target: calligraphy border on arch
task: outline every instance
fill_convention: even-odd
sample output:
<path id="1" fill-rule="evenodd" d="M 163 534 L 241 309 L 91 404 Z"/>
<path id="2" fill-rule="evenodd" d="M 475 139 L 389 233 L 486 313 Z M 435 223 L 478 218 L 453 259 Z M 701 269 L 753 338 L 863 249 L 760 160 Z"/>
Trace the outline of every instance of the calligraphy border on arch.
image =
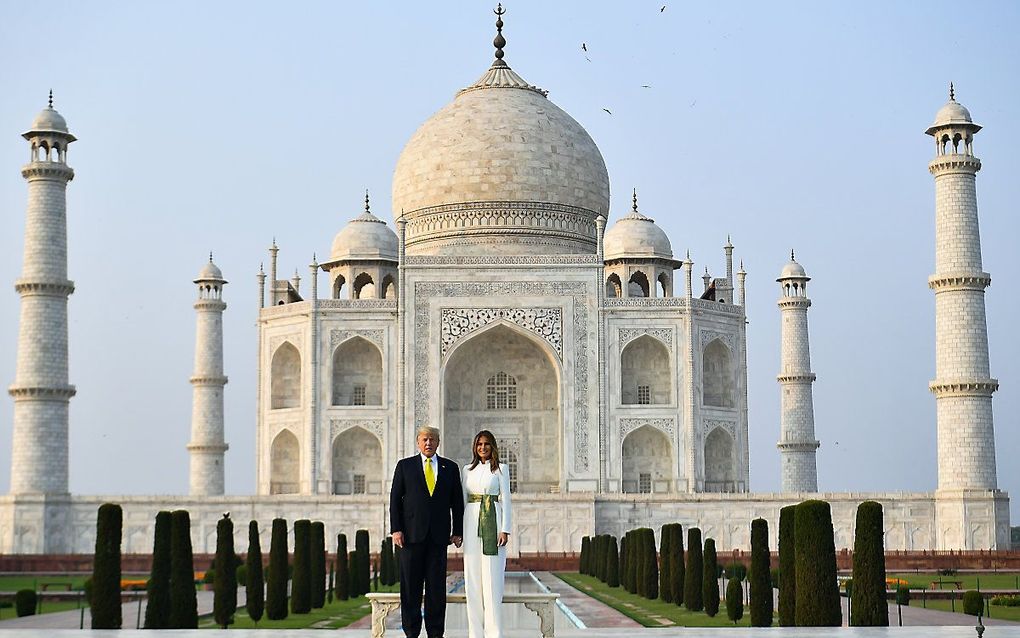
<path id="1" fill-rule="evenodd" d="M 428 350 L 431 339 L 431 327 L 429 319 L 430 299 L 437 297 L 501 296 L 510 299 L 531 296 L 571 297 L 573 304 L 575 421 L 574 426 L 574 471 L 581 472 L 589 470 L 591 464 L 589 452 L 588 397 L 588 309 L 586 301 L 590 291 L 587 283 L 574 281 L 558 282 L 510 281 L 506 282 L 416 282 L 414 287 L 415 301 L 414 320 L 415 340 L 414 371 L 415 397 L 415 415 L 427 415 L 431 388 L 431 380 L 428 373 Z"/>

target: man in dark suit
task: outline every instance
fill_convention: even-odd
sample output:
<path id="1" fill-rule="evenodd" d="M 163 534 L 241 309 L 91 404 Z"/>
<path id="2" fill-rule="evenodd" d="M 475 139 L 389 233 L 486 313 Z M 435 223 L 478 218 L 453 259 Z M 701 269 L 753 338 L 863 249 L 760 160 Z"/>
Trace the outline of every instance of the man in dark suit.
<path id="1" fill-rule="evenodd" d="M 424 586 L 424 624 L 428 638 L 443 638 L 445 623 L 447 548 L 451 543 L 458 547 L 462 544 L 464 503 L 458 464 L 448 459 L 439 457 L 436 453 L 439 443 L 439 430 L 422 425 L 415 434 L 419 454 L 400 460 L 395 468 L 390 497 L 391 532 L 394 544 L 400 548 L 400 590 L 402 625 L 406 638 L 419 638 L 422 626 L 422 592 Z"/>

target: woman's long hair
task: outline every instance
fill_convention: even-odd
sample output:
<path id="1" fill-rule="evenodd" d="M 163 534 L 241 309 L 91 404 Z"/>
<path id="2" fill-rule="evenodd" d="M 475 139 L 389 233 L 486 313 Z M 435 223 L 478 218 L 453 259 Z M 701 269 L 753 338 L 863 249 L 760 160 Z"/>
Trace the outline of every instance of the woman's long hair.
<path id="1" fill-rule="evenodd" d="M 472 470 L 482 461 L 477 451 L 477 446 L 481 438 L 485 437 L 489 440 L 491 447 L 490 469 L 494 473 L 499 470 L 499 455 L 497 443 L 493 434 L 487 430 L 481 430 L 474 437 L 471 448 L 472 454 L 472 462 L 468 470 Z"/>

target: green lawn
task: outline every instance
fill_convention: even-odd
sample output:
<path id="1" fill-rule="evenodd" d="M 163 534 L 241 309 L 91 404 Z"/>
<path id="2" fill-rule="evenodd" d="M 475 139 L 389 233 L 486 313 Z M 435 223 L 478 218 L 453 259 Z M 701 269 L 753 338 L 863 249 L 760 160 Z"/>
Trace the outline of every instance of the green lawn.
<path id="1" fill-rule="evenodd" d="M 961 581 L 963 590 L 972 589 L 977 589 L 979 578 L 981 590 L 996 589 L 1020 589 L 1020 573 L 1010 572 L 963 573 L 947 576 L 941 576 L 937 573 L 929 572 L 887 572 L 887 578 L 898 578 L 908 581 L 910 588 L 930 588 L 931 583 L 940 579 L 944 581 Z M 950 589 L 953 587 L 948 585 L 944 589 Z"/>
<path id="2" fill-rule="evenodd" d="M 1020 607 L 1009 607 L 990 605 L 990 617 L 997 619 L 1020 622 Z M 949 600 L 936 600 L 928 599 L 924 602 L 924 606 L 928 609 L 935 609 L 945 611 L 953 611 L 954 604 Z M 922 602 L 918 593 L 912 593 L 911 607 L 922 607 Z M 962 613 L 963 605 L 959 597 L 955 602 L 955 613 Z M 982 577 L 982 583 L 985 581 Z"/>
<path id="3" fill-rule="evenodd" d="M 734 623 L 726 617 L 725 604 L 720 602 L 720 613 L 711 618 L 702 612 L 690 612 L 681 606 L 656 600 L 649 600 L 630 593 L 621 587 L 611 588 L 593 577 L 572 572 L 554 574 L 559 578 L 576 589 L 606 604 L 647 627 L 681 626 L 696 627 L 733 627 Z M 750 626 L 749 611 L 745 604 L 743 618 L 736 626 Z"/>
<path id="4" fill-rule="evenodd" d="M 345 601 L 335 601 L 321 609 L 313 609 L 309 614 L 289 614 L 285 620 L 270 621 L 264 617 L 257 624 L 252 621 L 244 608 L 239 608 L 235 616 L 235 622 L 230 628 L 251 629 L 301 629 L 306 628 L 335 629 L 344 627 L 370 614 L 371 608 L 368 598 L 361 597 Z M 199 628 L 217 628 L 211 616 L 200 620 Z M 390 586 L 380 585 L 378 592 L 399 592 L 399 585 Z"/>

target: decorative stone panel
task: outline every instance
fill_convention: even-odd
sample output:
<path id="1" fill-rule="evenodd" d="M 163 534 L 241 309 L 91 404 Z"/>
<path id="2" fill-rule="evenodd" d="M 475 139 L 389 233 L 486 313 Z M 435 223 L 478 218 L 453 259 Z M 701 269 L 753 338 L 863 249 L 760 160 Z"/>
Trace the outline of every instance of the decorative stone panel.
<path id="1" fill-rule="evenodd" d="M 587 301 L 591 293 L 586 282 L 507 281 L 503 282 L 416 282 L 415 289 L 414 328 L 416 336 L 416 347 L 414 356 L 415 414 L 422 415 L 427 413 L 432 390 L 432 381 L 430 377 L 428 351 L 431 330 L 428 299 L 433 297 L 448 298 L 485 296 L 511 298 L 535 296 L 571 297 L 573 312 L 572 322 L 574 337 L 574 378 L 573 385 L 575 394 L 574 435 L 574 470 L 579 472 L 589 470 L 591 463 L 589 452 L 589 434 L 588 313 Z"/>
<path id="2" fill-rule="evenodd" d="M 624 418 L 620 420 L 620 441 L 622 442 L 628 434 L 644 426 L 650 426 L 659 430 L 668 435 L 671 441 L 675 438 L 675 420 L 671 418 Z"/>
<path id="3" fill-rule="evenodd" d="M 708 345 L 711 341 L 718 339 L 724 343 L 732 353 L 736 353 L 735 336 L 731 333 L 708 330 L 701 330 L 700 335 L 701 347 L 703 348 Z"/>
<path id="4" fill-rule="evenodd" d="M 720 420 L 706 419 L 703 423 L 703 429 L 705 436 L 718 427 L 722 428 L 732 437 L 736 440 L 735 432 L 736 430 L 736 422 L 729 420 Z"/>
<path id="5" fill-rule="evenodd" d="M 330 441 L 332 442 L 341 433 L 355 427 L 360 427 L 376 436 L 382 445 L 384 440 L 383 436 L 384 428 L 384 419 L 330 419 Z"/>
<path id="6" fill-rule="evenodd" d="M 332 329 L 330 335 L 330 350 L 333 351 L 343 342 L 355 336 L 361 337 L 375 344 L 381 351 L 383 348 L 383 337 L 384 331 L 380 329 L 352 330 Z"/>
<path id="7" fill-rule="evenodd" d="M 512 323 L 533 333 L 548 343 L 556 353 L 558 358 L 562 360 L 562 310 L 556 306 L 551 308 L 443 308 L 441 312 L 441 357 L 445 358 L 452 346 L 462 338 L 480 328 L 500 320 Z"/>
<path id="8" fill-rule="evenodd" d="M 621 353 L 628 343 L 641 336 L 648 335 L 657 339 L 664 344 L 671 355 L 674 350 L 673 340 L 674 330 L 671 328 L 661 328 L 649 327 L 647 328 L 620 328 L 618 334 L 618 339 L 619 349 Z"/>

